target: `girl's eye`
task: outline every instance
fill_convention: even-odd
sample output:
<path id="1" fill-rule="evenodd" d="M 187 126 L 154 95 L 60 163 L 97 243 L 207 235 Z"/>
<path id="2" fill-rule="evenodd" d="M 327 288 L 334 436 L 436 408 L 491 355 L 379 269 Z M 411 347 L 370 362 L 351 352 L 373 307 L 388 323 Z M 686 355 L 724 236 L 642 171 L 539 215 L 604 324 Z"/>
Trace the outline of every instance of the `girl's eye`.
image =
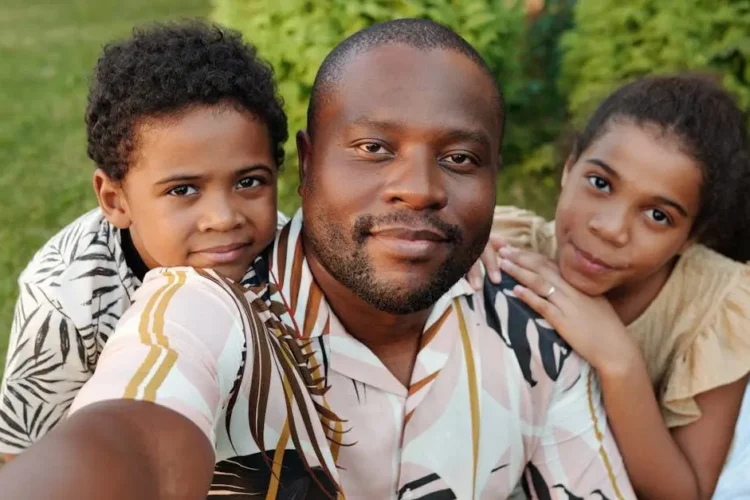
<path id="1" fill-rule="evenodd" d="M 611 192 L 611 185 L 607 180 L 602 177 L 595 175 L 591 175 L 587 178 L 590 185 L 596 189 L 600 191 L 608 193 Z"/>
<path id="2" fill-rule="evenodd" d="M 254 177 L 246 177 L 238 180 L 237 187 L 240 189 L 247 189 L 256 187 L 260 186 L 261 182 L 260 178 Z"/>
<path id="3" fill-rule="evenodd" d="M 368 143 L 363 143 L 357 146 L 361 150 L 367 153 L 374 154 L 381 154 L 386 153 L 385 147 L 378 143 L 372 142 L 366 142 Z"/>
<path id="4" fill-rule="evenodd" d="M 670 225 L 671 221 L 668 215 L 664 211 L 657 209 L 650 209 L 646 211 L 647 218 L 648 217 L 658 224 L 663 225 Z"/>
<path id="5" fill-rule="evenodd" d="M 198 193 L 197 189 L 193 186 L 187 185 L 181 185 L 171 188 L 167 193 L 168 195 L 180 197 L 190 196 L 194 195 Z"/>

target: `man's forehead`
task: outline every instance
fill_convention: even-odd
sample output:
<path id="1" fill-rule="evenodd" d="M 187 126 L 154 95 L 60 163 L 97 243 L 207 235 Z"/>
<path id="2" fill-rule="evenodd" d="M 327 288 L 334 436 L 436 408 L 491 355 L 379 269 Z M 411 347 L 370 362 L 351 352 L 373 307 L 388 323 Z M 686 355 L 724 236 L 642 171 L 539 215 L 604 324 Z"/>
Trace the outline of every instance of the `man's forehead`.
<path id="1" fill-rule="evenodd" d="M 497 91 L 491 78 L 473 61 L 459 52 L 448 49 L 432 49 L 426 50 L 396 44 L 382 46 L 363 52 L 348 62 L 326 101 L 340 117 L 351 124 L 367 121 L 388 121 L 406 124 L 422 121 L 440 121 L 444 127 L 499 130 L 500 111 Z"/>

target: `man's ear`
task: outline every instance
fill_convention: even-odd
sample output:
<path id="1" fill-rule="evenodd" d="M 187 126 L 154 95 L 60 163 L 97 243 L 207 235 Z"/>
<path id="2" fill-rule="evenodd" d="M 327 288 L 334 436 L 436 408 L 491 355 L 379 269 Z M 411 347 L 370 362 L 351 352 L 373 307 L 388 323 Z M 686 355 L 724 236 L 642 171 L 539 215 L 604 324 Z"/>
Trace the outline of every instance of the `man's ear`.
<path id="1" fill-rule="evenodd" d="M 561 181 L 561 187 L 564 187 L 568 177 L 569 173 L 575 164 L 576 161 L 572 155 L 568 157 L 564 166 Z"/>
<path id="2" fill-rule="evenodd" d="M 309 168 L 312 146 L 310 137 L 307 131 L 302 130 L 297 133 L 296 138 L 299 172 L 299 177 L 298 194 L 302 195 L 305 187 L 305 183 L 307 176 L 307 169 Z"/>
<path id="3" fill-rule="evenodd" d="M 129 213 L 129 210 L 121 182 L 115 181 L 101 169 L 97 169 L 94 173 L 93 178 L 93 187 L 100 207 L 105 217 L 112 225 L 121 229 L 129 228 L 132 223 Z"/>

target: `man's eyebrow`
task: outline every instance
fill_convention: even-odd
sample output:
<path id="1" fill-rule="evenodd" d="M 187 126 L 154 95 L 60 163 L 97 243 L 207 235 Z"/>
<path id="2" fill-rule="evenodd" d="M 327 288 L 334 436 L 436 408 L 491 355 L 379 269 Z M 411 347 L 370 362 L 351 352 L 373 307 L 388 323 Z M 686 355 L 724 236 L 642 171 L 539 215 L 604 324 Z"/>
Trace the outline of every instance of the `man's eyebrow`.
<path id="1" fill-rule="evenodd" d="M 487 148 L 491 148 L 491 142 L 488 135 L 480 130 L 475 130 L 459 128 L 444 128 L 441 132 L 444 138 L 454 142 L 472 142 Z M 365 117 L 359 117 L 352 122 L 354 125 L 379 129 L 384 130 L 399 131 L 406 127 L 404 121 L 382 120 L 377 120 Z"/>

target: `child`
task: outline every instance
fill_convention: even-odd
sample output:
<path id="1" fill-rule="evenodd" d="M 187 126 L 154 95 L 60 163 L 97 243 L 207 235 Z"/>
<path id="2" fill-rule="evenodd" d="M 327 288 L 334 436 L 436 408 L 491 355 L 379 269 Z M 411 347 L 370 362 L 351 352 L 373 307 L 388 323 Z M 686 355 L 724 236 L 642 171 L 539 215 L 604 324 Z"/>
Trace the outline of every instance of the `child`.
<path id="1" fill-rule="evenodd" d="M 188 266 L 211 268 L 238 282 L 258 284 L 250 264 L 273 239 L 276 229 L 276 181 L 287 133 L 287 121 L 275 88 L 272 70 L 236 32 L 191 22 L 159 25 L 134 31 L 132 38 L 106 46 L 96 66 L 86 113 L 89 155 L 98 166 L 92 178 L 99 206 L 58 233 L 38 252 L 19 279 L 20 292 L 11 333 L 0 407 L 0 454 L 16 455 L 42 437 L 63 418 L 78 390 L 93 373 L 102 348 L 149 268 L 161 266 Z"/>
<path id="2" fill-rule="evenodd" d="M 565 165 L 555 223 L 548 223 L 528 212 L 508 207 L 497 208 L 493 234 L 511 246 L 500 248 L 500 267 L 521 282 L 515 294 L 539 313 L 599 372 L 608 416 L 635 490 L 644 498 L 711 499 L 728 452 L 750 368 L 750 265 L 745 264 L 750 258 L 750 153 L 745 117 L 726 93 L 702 77 L 679 76 L 642 79 L 623 87 L 607 98 L 594 114 Z M 498 264 L 484 258 L 491 277 Z"/>

